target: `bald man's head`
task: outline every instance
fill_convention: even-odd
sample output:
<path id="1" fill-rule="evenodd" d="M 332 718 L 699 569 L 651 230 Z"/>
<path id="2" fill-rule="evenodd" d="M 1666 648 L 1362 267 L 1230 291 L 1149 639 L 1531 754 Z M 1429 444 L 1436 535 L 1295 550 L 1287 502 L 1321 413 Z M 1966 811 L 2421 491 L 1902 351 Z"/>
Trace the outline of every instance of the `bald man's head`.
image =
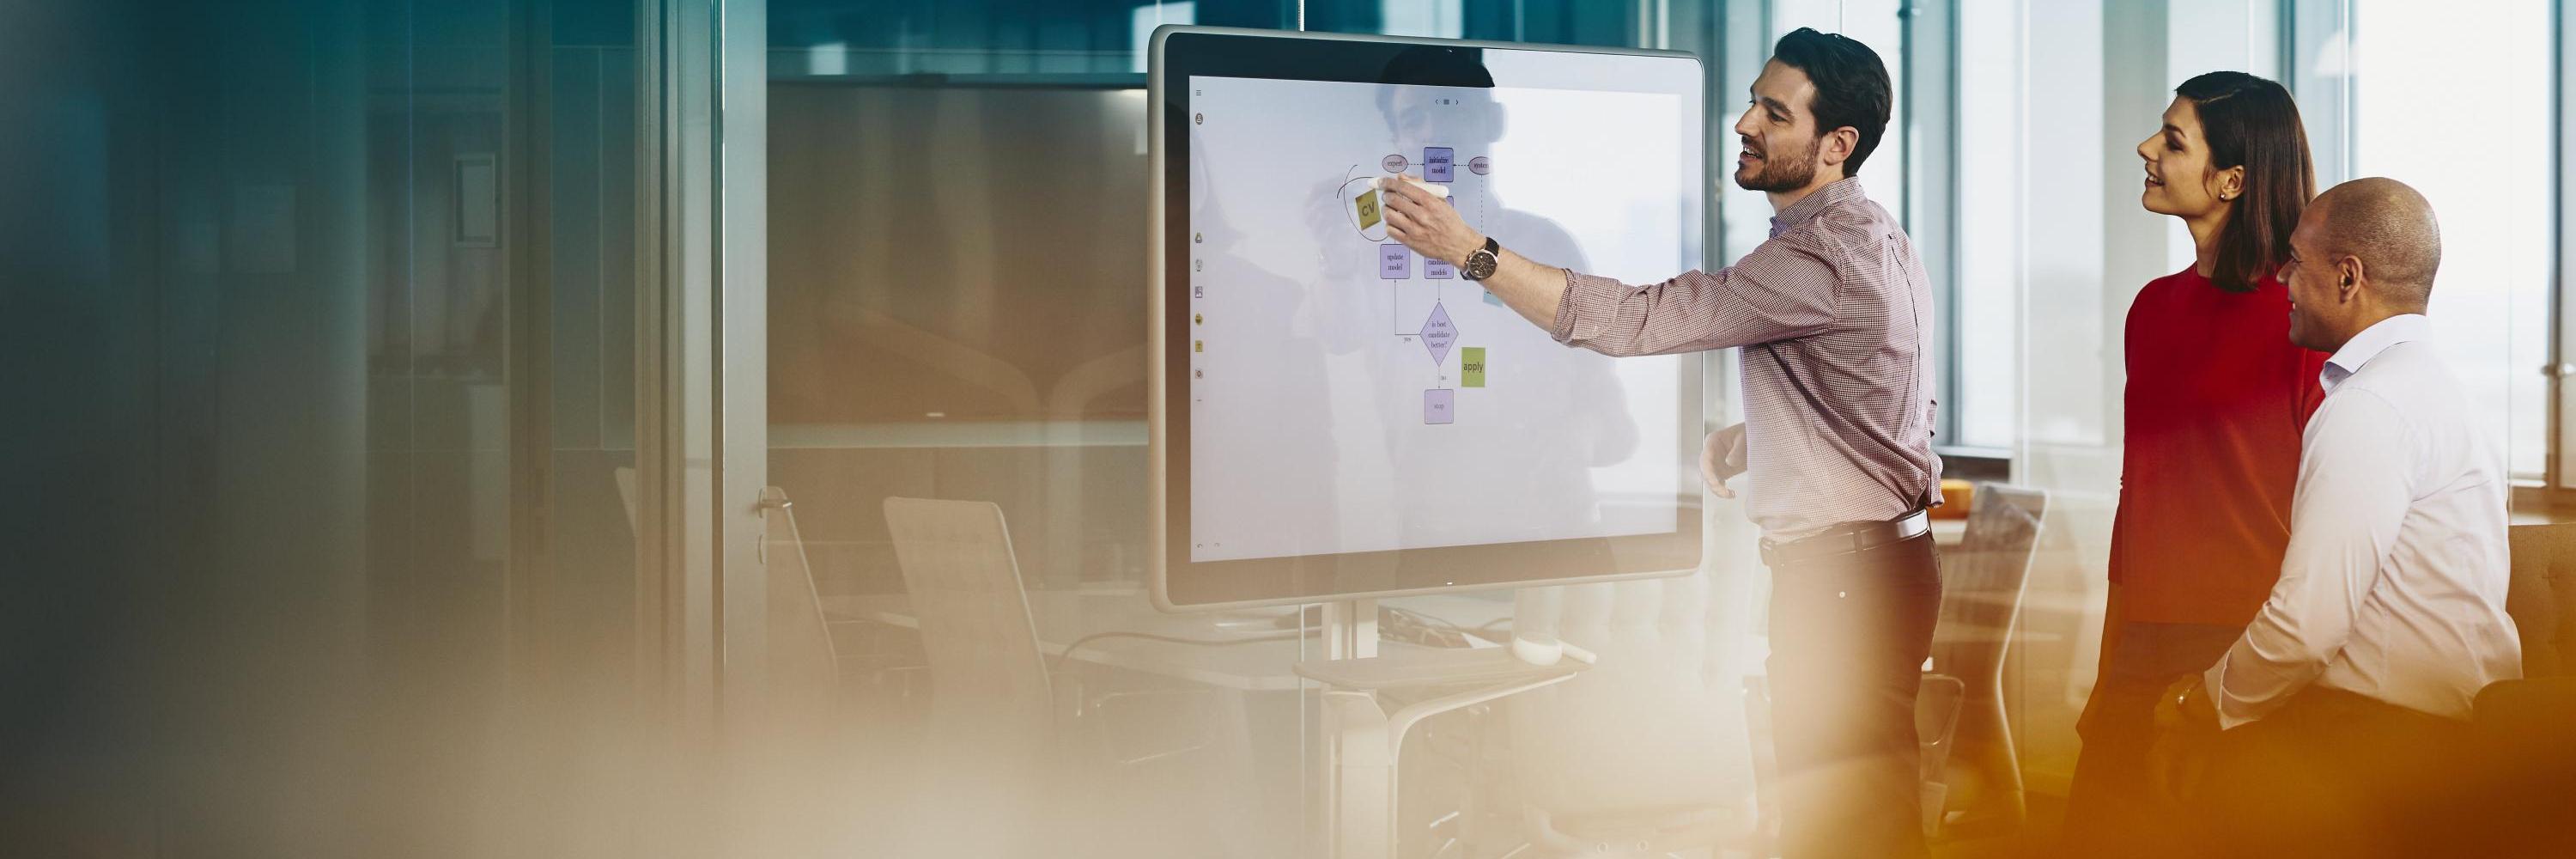
<path id="1" fill-rule="evenodd" d="M 2433 208 L 2419 192 L 2401 182 L 2380 176 L 2349 181 L 2331 188 L 2310 203 L 2320 224 L 2316 242 L 2328 260 L 2355 257 L 2368 284 L 2392 307 L 2412 312 L 2424 311 L 2441 257 L 2440 232 Z"/>
<path id="2" fill-rule="evenodd" d="M 2389 178 L 2366 178 L 2335 186 L 2308 203 L 2290 239 L 2290 258 L 2279 274 L 2292 305 L 2288 337 L 2295 345 L 2332 353 L 2365 328 L 2394 315 L 2424 313 L 2441 256 L 2439 230 L 2429 203 L 2416 190 Z"/>

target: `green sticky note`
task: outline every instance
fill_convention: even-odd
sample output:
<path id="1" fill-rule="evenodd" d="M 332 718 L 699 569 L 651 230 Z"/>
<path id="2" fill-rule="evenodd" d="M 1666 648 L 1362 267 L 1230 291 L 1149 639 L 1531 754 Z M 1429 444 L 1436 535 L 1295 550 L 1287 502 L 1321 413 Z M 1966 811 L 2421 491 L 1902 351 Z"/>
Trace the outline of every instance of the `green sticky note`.
<path id="1" fill-rule="evenodd" d="M 1462 347 L 1462 387 L 1479 388 L 1485 387 L 1486 371 L 1485 356 L 1486 350 L 1482 347 Z"/>

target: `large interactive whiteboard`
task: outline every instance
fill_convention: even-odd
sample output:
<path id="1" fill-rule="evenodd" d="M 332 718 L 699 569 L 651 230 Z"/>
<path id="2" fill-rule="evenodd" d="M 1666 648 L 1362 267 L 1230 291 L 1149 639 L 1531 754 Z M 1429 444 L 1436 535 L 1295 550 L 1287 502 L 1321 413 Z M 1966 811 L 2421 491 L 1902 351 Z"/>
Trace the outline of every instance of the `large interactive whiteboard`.
<path id="1" fill-rule="evenodd" d="M 1696 356 L 1610 358 L 1562 345 L 1439 260 L 1421 258 L 1388 236 L 1375 180 L 1400 174 L 1441 186 L 1467 223 L 1537 261 L 1646 284 L 1701 265 L 1704 189 L 1701 66 L 1687 54 L 1201 28 L 1164 28 L 1153 39 L 1150 96 L 1156 276 L 1149 289 L 1156 601 L 1167 608 L 1215 607 L 1687 572 L 1699 562 L 1699 384 Z"/>

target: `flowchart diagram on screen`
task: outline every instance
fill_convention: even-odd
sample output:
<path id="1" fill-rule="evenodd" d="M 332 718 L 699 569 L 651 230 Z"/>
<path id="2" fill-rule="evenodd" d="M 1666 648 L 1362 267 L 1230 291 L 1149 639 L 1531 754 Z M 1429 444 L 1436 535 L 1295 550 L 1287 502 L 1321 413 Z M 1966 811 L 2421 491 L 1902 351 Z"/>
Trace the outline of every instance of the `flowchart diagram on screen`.
<path id="1" fill-rule="evenodd" d="M 1459 164 L 1455 147 L 1425 146 L 1417 160 L 1402 152 L 1387 154 L 1376 162 L 1377 171 L 1355 163 L 1347 169 L 1336 196 L 1357 240 L 1377 244 L 1377 274 L 1388 294 L 1390 336 L 1421 345 L 1435 373 L 1422 397 L 1422 422 L 1426 425 L 1448 425 L 1458 421 L 1458 387 L 1481 388 L 1487 383 L 1484 347 L 1458 348 L 1461 360 L 1456 379 L 1448 375 L 1447 360 L 1462 336 L 1457 323 L 1446 307 L 1447 282 L 1459 280 L 1455 267 L 1442 259 L 1422 258 L 1388 235 L 1384 209 L 1385 179 L 1404 180 L 1437 196 L 1458 209 L 1471 228 L 1484 221 L 1484 201 L 1491 196 L 1478 189 L 1456 189 Z M 1433 285 L 1429 311 L 1408 313 L 1404 287 L 1419 282 Z M 1492 175 L 1492 158 L 1476 154 L 1468 159 L 1466 172 L 1479 178 Z M 1501 306 L 1498 299 L 1471 284 L 1466 286 L 1488 303 Z M 1461 196 L 1474 197 L 1462 204 Z"/>

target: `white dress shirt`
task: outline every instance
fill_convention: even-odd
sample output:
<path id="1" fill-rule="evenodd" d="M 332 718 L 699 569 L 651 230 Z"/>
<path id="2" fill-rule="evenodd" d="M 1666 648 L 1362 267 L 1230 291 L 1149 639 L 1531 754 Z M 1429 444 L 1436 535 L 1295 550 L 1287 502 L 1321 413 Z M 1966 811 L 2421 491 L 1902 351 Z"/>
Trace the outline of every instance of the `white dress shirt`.
<path id="1" fill-rule="evenodd" d="M 2521 660 L 2514 625 L 2504 610 L 2508 585 L 2506 481 L 2502 453 L 2480 427 L 2458 381 L 2434 352 L 2428 318 L 2413 314 L 2390 317 L 2360 332 L 2331 357 L 2320 375 L 2325 397 L 2305 430 L 2283 573 L 2259 615 L 2203 680 L 2224 728 L 2260 718 L 2312 683 L 2438 716 L 2466 719 L 2475 693 L 2491 682 L 2519 677 Z"/>

